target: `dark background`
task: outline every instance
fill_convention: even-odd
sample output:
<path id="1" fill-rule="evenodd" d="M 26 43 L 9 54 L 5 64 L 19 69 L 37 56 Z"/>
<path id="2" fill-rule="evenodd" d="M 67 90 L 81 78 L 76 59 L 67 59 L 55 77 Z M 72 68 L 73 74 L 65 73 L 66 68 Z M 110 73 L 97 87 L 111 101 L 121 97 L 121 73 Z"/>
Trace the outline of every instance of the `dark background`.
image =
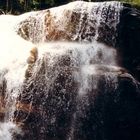
<path id="1" fill-rule="evenodd" d="M 0 0 L 0 14 L 19 14 L 29 11 L 40 10 L 49 8 L 65 4 L 76 0 Z M 131 3 L 138 6 L 139 8 L 140 4 L 140 1 L 138 0 L 118 0 L 121 1 Z M 87 1 L 91 1 L 95 2 L 100 1 L 106 1 L 104 0 L 84 0 Z"/>

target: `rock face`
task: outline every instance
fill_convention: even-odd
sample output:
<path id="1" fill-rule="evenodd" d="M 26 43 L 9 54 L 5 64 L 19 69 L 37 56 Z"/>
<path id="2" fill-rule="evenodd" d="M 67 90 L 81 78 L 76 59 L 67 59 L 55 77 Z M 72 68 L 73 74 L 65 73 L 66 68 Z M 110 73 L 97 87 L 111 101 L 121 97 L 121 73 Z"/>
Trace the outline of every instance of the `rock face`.
<path id="1" fill-rule="evenodd" d="M 0 76 L 0 120 L 3 121 L 4 120 L 5 110 L 5 104 L 6 104 L 4 99 L 5 97 L 6 90 L 6 86 L 7 84 L 5 79 L 4 76 L 5 73 L 2 73 Z"/>
<path id="2" fill-rule="evenodd" d="M 126 5 L 125 4 L 124 9 L 121 14 L 119 27 L 119 31 L 118 44 L 120 54 L 122 59 L 121 61 L 121 65 L 129 70 L 130 70 L 131 74 L 133 74 L 137 80 L 140 80 L 140 54 L 139 56 L 140 48 L 140 41 L 139 37 L 140 31 L 140 11 L 137 10 L 132 8 L 131 7 L 130 5 Z"/>
<path id="3" fill-rule="evenodd" d="M 140 80 L 140 60 L 139 56 L 140 48 L 139 46 L 140 42 L 139 38 L 140 30 L 140 12 L 129 5 L 117 2 L 108 2 L 98 3 L 82 2 L 76 1 L 78 2 L 73 2 L 69 4 L 55 8 L 50 9 L 33 13 L 24 20 L 18 24 L 17 31 L 19 35 L 28 40 L 30 40 L 35 43 L 45 41 L 74 41 L 91 42 L 95 40 L 102 42 L 110 46 L 117 47 L 118 49 L 118 54 L 120 58 L 119 62 L 121 66 L 129 70 L 133 76 Z"/>
<path id="4" fill-rule="evenodd" d="M 25 73 L 25 75 L 26 79 L 30 78 L 32 75 L 33 68 L 38 56 L 38 51 L 36 47 L 35 47 L 31 49 L 30 54 L 30 55 L 27 59 L 28 67 Z"/>
<path id="5" fill-rule="evenodd" d="M 36 73 L 36 75 L 26 82 L 23 88 L 23 92 L 18 99 L 17 106 L 15 113 L 15 119 L 16 123 L 22 127 L 24 134 L 23 136 L 19 135 L 16 135 L 15 139 L 19 140 L 20 139 L 36 140 L 40 139 L 45 140 L 70 140 L 105 140 L 103 139 L 112 140 L 124 139 L 131 140 L 139 140 L 140 136 L 139 132 L 140 120 L 140 114 L 139 110 L 140 106 L 140 85 L 130 74 L 122 72 L 118 69 L 113 71 L 104 70 L 104 66 L 102 69 L 102 73 L 94 74 L 89 74 L 90 82 L 90 88 L 86 90 L 81 95 L 79 92 L 80 84 L 74 77 L 73 73 L 75 72 L 79 73 L 80 69 L 72 67 L 72 63 L 71 58 L 67 55 L 63 55 L 58 57 L 56 62 L 49 66 L 49 54 L 46 54 L 41 62 L 40 67 Z M 113 82 L 114 78 L 116 80 Z"/>
<path id="6" fill-rule="evenodd" d="M 121 3 L 117 2 L 109 3 L 111 2 L 96 3 L 86 2 L 82 2 L 76 1 L 78 2 L 73 2 L 66 5 L 46 10 L 39 12 L 32 13 L 28 18 L 19 23 L 19 27 L 17 29 L 18 34 L 22 36 L 24 38 L 33 41 L 31 42 L 50 41 L 92 41 L 95 39 L 108 44 L 109 45 L 114 46 L 115 42 L 116 42 L 117 32 L 117 28 L 116 28 L 119 22 L 119 16 L 123 6 Z"/>
<path id="7" fill-rule="evenodd" d="M 12 82 L 13 73 L 11 72 L 7 77 L 6 73 L 0 70 L 0 117 L 1 121 L 8 120 L 4 119 L 8 111 L 12 111 L 9 121 L 14 123 L 22 129 L 22 134 L 12 131 L 12 139 L 15 140 L 122 140 L 140 140 L 140 110 L 140 82 L 139 84 L 140 77 L 139 73 L 140 61 L 139 53 L 140 17 L 140 12 L 129 5 L 123 4 L 119 2 L 111 2 L 95 3 L 89 2 L 77 1 L 66 5 L 42 11 L 28 13 L 17 17 L 17 22 L 13 22 L 16 33 L 26 40 L 34 43 L 36 47 L 32 48 L 26 60 L 18 61 L 14 60 L 15 68 L 21 71 L 21 77 L 17 78 L 14 86 L 10 83 L 10 91 L 7 85 L 10 76 Z M 12 110 L 8 109 L 6 101 L 13 106 Z M 9 102 L 8 98 L 14 98 L 15 103 Z M 16 97 L 14 97 L 15 92 L 18 93 Z M 6 93 L 9 91 L 12 95 Z"/>

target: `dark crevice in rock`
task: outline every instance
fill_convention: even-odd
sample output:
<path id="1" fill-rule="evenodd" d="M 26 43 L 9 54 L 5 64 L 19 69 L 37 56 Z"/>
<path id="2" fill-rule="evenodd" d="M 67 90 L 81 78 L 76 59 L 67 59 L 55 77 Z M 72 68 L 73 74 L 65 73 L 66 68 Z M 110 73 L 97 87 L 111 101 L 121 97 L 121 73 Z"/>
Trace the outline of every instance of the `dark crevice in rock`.
<path id="1" fill-rule="evenodd" d="M 119 35 L 118 40 L 118 44 L 116 44 L 118 48 L 118 59 L 120 59 L 119 62 L 121 65 L 130 71 L 131 74 L 138 80 L 140 80 L 140 37 L 139 39 L 140 33 L 140 11 L 136 9 L 130 7 L 130 5 L 124 5 L 123 11 L 122 11 L 120 19 L 120 23 L 118 29 Z"/>

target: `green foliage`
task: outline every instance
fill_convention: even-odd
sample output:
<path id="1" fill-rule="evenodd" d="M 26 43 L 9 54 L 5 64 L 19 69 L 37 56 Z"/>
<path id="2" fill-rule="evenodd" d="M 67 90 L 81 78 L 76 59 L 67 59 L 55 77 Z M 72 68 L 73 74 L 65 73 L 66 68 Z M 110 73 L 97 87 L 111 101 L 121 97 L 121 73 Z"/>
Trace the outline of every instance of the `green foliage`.
<path id="1" fill-rule="evenodd" d="M 19 14 L 29 11 L 36 10 L 45 9 L 56 6 L 62 5 L 72 1 L 76 1 L 74 0 L 0 0 L 0 13 L 6 13 Z M 139 8 L 140 6 L 140 0 L 117 0 L 120 1 L 130 3 L 135 4 L 133 5 L 138 5 Z M 101 1 L 107 1 L 105 0 L 84 0 L 87 1 L 94 1 L 92 2 Z"/>
<path id="2" fill-rule="evenodd" d="M 140 0 L 120 0 L 120 1 L 129 3 L 134 4 L 140 5 Z"/>

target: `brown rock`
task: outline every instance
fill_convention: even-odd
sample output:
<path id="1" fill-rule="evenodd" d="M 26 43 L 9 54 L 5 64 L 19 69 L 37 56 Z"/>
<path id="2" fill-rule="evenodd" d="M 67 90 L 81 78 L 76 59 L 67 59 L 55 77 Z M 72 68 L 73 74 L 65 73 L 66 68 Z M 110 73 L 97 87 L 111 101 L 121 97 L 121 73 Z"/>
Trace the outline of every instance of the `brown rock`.
<path id="1" fill-rule="evenodd" d="M 38 51 L 36 47 L 35 47 L 31 49 L 30 54 L 30 55 L 27 60 L 28 66 L 27 71 L 26 69 L 25 75 L 26 79 L 27 79 L 32 76 L 32 71 L 35 63 L 38 57 Z"/>

